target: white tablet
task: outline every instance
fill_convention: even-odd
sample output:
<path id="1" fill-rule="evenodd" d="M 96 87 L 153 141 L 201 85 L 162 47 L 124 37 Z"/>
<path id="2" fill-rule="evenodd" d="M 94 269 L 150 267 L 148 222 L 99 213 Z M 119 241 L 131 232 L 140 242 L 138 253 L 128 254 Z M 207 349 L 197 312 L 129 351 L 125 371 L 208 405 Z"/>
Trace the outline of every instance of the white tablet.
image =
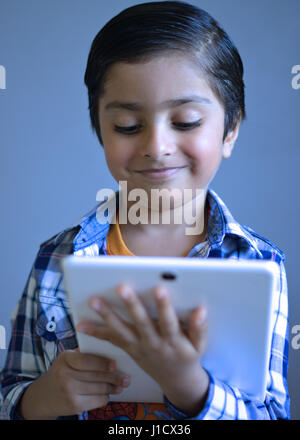
<path id="1" fill-rule="evenodd" d="M 72 316 L 75 326 L 83 319 L 102 320 L 86 303 L 91 295 L 98 295 L 108 300 L 124 319 L 130 320 L 122 301 L 115 293 L 116 286 L 121 283 L 128 283 L 135 289 L 152 317 L 156 317 L 156 308 L 152 293 L 153 287 L 159 284 L 167 286 L 171 299 L 179 318 L 184 324 L 192 309 L 204 304 L 208 312 L 208 345 L 202 361 L 202 366 L 221 380 L 263 401 L 265 396 L 273 323 L 272 316 L 275 275 L 278 268 L 275 262 L 260 260 L 207 259 L 171 257 L 107 256 L 86 257 L 71 255 L 62 260 L 65 287 L 69 296 Z M 102 355 L 117 361 L 117 369 L 131 376 L 131 385 L 120 394 L 110 396 L 112 401 L 135 402 L 163 402 L 163 394 L 157 383 L 139 367 L 125 351 L 107 341 L 77 332 L 79 347 L 82 352 Z"/>

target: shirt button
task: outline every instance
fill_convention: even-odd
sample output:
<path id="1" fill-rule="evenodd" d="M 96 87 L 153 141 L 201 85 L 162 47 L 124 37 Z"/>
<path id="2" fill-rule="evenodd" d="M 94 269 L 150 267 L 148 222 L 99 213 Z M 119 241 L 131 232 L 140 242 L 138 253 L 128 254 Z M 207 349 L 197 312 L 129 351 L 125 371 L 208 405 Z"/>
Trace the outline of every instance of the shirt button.
<path id="1" fill-rule="evenodd" d="M 46 330 L 50 332 L 54 332 L 56 329 L 56 323 L 53 321 L 49 321 L 46 326 Z"/>

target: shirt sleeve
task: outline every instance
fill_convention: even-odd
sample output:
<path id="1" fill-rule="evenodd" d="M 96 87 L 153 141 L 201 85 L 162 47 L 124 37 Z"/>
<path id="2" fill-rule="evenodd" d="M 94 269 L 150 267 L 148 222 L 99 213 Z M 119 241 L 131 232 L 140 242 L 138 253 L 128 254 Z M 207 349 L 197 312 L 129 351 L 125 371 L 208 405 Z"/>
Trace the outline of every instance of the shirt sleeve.
<path id="1" fill-rule="evenodd" d="M 217 378 L 208 371 L 210 382 L 207 400 L 201 412 L 193 417 L 189 417 L 172 405 L 164 395 L 164 400 L 167 407 L 174 419 L 182 419 L 231 420 L 290 419 L 290 402 L 287 384 L 288 354 L 289 343 L 288 338 L 289 333 L 288 326 L 288 311 L 287 282 L 286 273 L 283 261 L 279 262 L 279 271 L 277 287 L 274 292 L 274 299 L 273 330 L 270 354 L 268 377 L 265 398 L 264 402 L 257 400 L 243 392 L 236 387 L 232 387 Z"/>
<path id="2" fill-rule="evenodd" d="M 11 419 L 21 419 L 17 409 L 18 404 L 26 388 L 36 379 L 44 373 L 46 369 L 41 341 L 35 330 L 37 311 L 37 283 L 35 274 L 34 264 L 29 275 L 22 295 L 11 317 L 12 323 L 12 332 L 5 364 L 2 374 L 1 386 L 2 400 L 2 418 Z"/>

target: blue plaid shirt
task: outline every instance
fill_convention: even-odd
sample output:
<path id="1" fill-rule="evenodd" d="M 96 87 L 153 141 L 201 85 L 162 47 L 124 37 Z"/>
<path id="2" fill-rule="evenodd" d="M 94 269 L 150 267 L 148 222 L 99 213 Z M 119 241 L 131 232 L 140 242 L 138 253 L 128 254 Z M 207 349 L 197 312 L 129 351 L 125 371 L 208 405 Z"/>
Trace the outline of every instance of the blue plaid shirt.
<path id="1" fill-rule="evenodd" d="M 2 418 L 13 419 L 21 418 L 18 412 L 18 403 L 26 388 L 36 379 L 47 371 L 59 353 L 68 349 L 74 349 L 78 346 L 60 266 L 61 259 L 69 254 L 92 256 L 97 255 L 105 255 L 107 251 L 106 237 L 109 229 L 111 218 L 108 217 L 105 225 L 98 221 L 100 203 L 77 222 L 68 228 L 41 244 L 29 275 L 22 295 L 12 317 L 12 333 L 5 365 L 3 370 L 1 383 L 3 400 L 1 407 Z M 272 260 L 278 263 L 277 287 L 274 293 L 276 306 L 273 318 L 273 330 L 265 401 L 257 401 L 237 388 L 232 387 L 210 374 L 210 382 L 208 395 L 204 408 L 196 416 L 189 418 L 177 409 L 164 397 L 169 419 L 284 419 L 290 418 L 290 405 L 287 386 L 288 348 L 288 311 L 287 282 L 284 264 L 285 254 L 269 241 L 248 227 L 240 225 L 234 218 L 222 200 L 212 189 L 208 189 L 207 196 L 211 210 L 209 215 L 207 241 L 195 245 L 186 257 L 207 258 L 256 259 Z M 73 417 L 87 420 L 87 411 Z M 116 198 L 118 210 L 118 196 Z"/>

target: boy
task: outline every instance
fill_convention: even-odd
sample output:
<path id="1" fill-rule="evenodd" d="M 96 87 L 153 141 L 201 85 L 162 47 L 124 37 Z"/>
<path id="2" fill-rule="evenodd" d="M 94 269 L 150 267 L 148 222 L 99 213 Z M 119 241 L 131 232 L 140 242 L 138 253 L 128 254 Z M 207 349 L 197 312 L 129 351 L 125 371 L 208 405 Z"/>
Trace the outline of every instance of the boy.
<path id="1" fill-rule="evenodd" d="M 107 165 L 116 182 L 125 181 L 129 190 L 142 189 L 150 196 L 152 189 L 203 189 L 205 197 L 198 207 L 205 226 L 199 234 L 187 235 L 185 222 L 165 224 L 135 224 L 118 222 L 118 205 L 115 224 L 101 221 L 97 216 L 99 205 L 76 224 L 56 235 L 41 245 L 15 314 L 14 325 L 2 383 L 3 406 L 8 418 L 53 419 L 65 417 L 111 419 L 181 418 L 186 419 L 275 419 L 289 417 L 289 402 L 286 379 L 287 369 L 288 332 L 287 287 L 283 252 L 249 228 L 239 225 L 221 199 L 209 186 L 220 165 L 222 158 L 229 158 L 233 150 L 241 121 L 245 115 L 244 101 L 243 68 L 238 52 L 227 35 L 205 11 L 183 2 L 156 2 L 141 4 L 127 9 L 108 22 L 95 38 L 90 51 L 84 82 L 88 86 L 91 123 L 104 149 Z M 114 361 L 79 352 L 59 265 L 60 258 L 73 253 L 77 255 L 103 255 L 107 254 L 262 259 L 275 260 L 278 264 L 278 282 L 275 294 L 276 308 L 266 398 L 262 403 L 219 380 L 201 366 L 201 359 L 205 350 L 207 319 L 201 306 L 191 313 L 188 330 L 181 328 L 166 291 L 156 288 L 153 293 L 157 304 L 158 324 L 152 321 L 130 286 L 119 286 L 118 293 L 124 301 L 133 320 L 133 325 L 125 324 L 99 297 L 91 298 L 90 305 L 104 318 L 105 326 L 94 326 L 90 323 L 81 323 L 77 330 L 111 341 L 128 352 L 139 365 L 159 383 L 164 394 L 164 404 L 127 403 L 110 402 L 109 395 L 122 392 L 123 387 L 130 386 L 130 379 L 117 370 Z M 182 202 L 175 198 L 171 210 Z M 146 206 L 150 213 L 154 206 Z"/>

